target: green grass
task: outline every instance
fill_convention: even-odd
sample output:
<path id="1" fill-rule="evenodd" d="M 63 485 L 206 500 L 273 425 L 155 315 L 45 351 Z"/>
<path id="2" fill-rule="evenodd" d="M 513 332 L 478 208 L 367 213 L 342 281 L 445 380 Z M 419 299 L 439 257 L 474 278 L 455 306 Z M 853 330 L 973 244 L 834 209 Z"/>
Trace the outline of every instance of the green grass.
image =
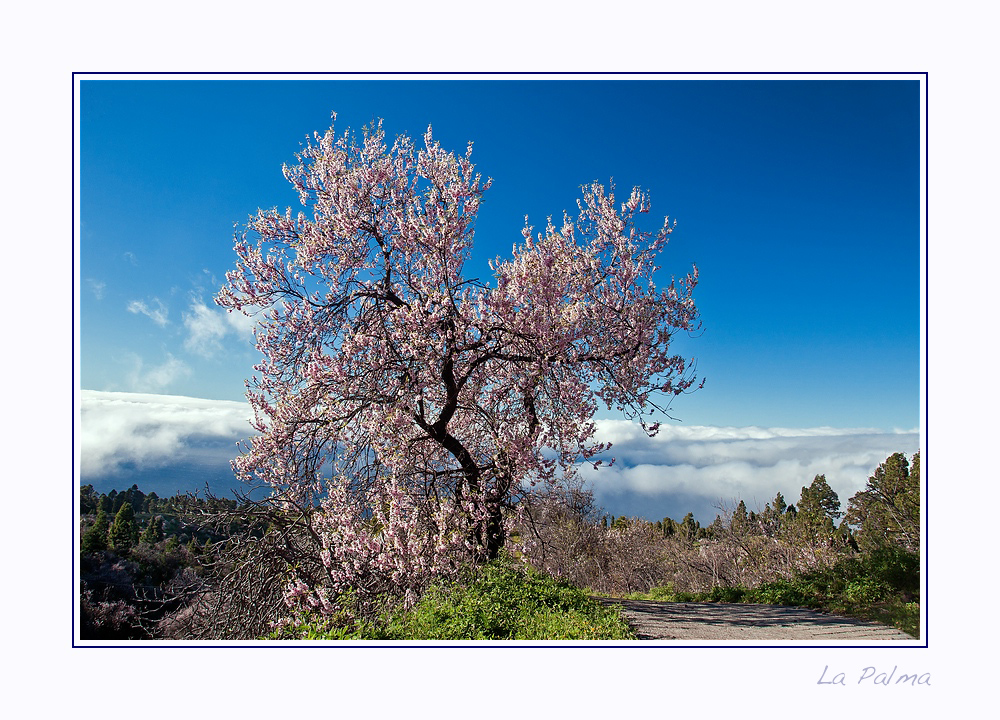
<path id="1" fill-rule="evenodd" d="M 790 579 L 778 579 L 760 584 L 753 588 L 738 587 L 714 587 L 710 591 L 696 593 L 676 592 L 672 586 L 653 588 L 649 592 L 630 595 L 630 599 L 684 602 L 724 602 L 787 605 L 818 609 L 840 615 L 873 621 L 888 625 L 919 638 L 919 556 L 894 548 L 883 548 L 869 554 L 844 558 L 832 566 L 798 574 Z"/>
<path id="2" fill-rule="evenodd" d="M 508 559 L 501 559 L 470 573 L 460 582 L 432 587 L 411 610 L 382 617 L 374 622 L 355 624 L 334 620 L 321 621 L 316 618 L 303 618 L 297 623 L 271 636 L 275 639 L 412 640 L 616 640 L 635 639 L 619 609 L 606 607 L 589 597 L 585 591 L 537 572 Z"/>

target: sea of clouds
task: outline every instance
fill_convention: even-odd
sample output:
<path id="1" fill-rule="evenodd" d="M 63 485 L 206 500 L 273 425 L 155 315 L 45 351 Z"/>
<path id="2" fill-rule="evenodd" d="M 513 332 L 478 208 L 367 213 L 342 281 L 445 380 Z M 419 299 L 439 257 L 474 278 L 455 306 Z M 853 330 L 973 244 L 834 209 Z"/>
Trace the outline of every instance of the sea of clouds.
<path id="1" fill-rule="evenodd" d="M 891 453 L 902 452 L 909 456 L 919 449 L 918 431 L 887 432 L 874 429 L 726 427 L 663 425 L 656 436 L 650 439 L 637 424 L 622 420 L 597 420 L 597 438 L 612 443 L 612 448 L 601 457 L 616 459 L 612 467 L 583 467 L 580 472 L 591 485 L 598 501 L 612 514 L 641 515 L 653 520 L 668 516 L 678 520 L 690 510 L 703 524 L 712 520 L 722 505 L 731 508 L 742 499 L 750 510 L 762 509 L 780 491 L 788 504 L 796 503 L 803 486 L 808 486 L 816 475 L 823 474 L 846 508 L 848 498 L 865 487 L 868 478 Z"/>
<path id="2" fill-rule="evenodd" d="M 76 429 L 79 442 L 80 484 L 93 484 L 98 491 L 121 490 L 137 483 L 144 492 L 156 491 L 159 495 L 200 490 L 210 481 L 215 491 L 222 492 L 235 485 L 229 463 L 240 452 L 237 443 L 252 433 L 249 421 L 253 413 L 246 402 L 212 400 L 168 395 L 82 390 L 80 394 L 80 419 Z"/>
<path id="3" fill-rule="evenodd" d="M 911 455 L 920 448 L 917 431 L 888 432 L 871 429 L 729 427 L 663 425 L 655 438 L 648 438 L 638 425 L 624 420 L 597 420 L 597 440 L 613 443 L 599 469 L 584 465 L 580 473 L 592 488 L 598 503 L 610 514 L 643 516 L 653 520 L 668 516 L 678 520 L 690 510 L 705 525 L 713 519 L 720 504 L 731 506 L 741 498 L 751 510 L 762 508 L 780 490 L 789 504 L 798 501 L 800 490 L 822 473 L 843 502 L 864 486 L 869 476 L 893 451 Z M 226 493 L 226 484 L 236 487 L 228 462 L 239 452 L 238 442 L 249 436 L 251 411 L 248 403 L 162 395 L 84 390 L 80 392 L 80 420 L 78 426 L 80 483 L 92 483 L 99 491 L 128 488 L 134 483 L 147 492 L 196 491 L 211 479 L 214 491 Z"/>

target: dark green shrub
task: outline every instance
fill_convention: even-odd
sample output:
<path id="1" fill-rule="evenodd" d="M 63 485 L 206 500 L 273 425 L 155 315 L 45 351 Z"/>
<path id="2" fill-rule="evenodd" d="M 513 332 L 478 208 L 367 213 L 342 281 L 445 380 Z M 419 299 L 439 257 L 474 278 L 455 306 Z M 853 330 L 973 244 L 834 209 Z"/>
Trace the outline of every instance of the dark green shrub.
<path id="1" fill-rule="evenodd" d="M 872 552 L 866 559 L 866 569 L 869 576 L 877 578 L 886 584 L 890 589 L 903 593 L 915 595 L 919 593 L 920 583 L 919 569 L 920 565 L 919 555 L 896 546 L 887 545 L 879 548 Z"/>
<path id="2" fill-rule="evenodd" d="M 736 603 L 744 602 L 746 593 L 745 589 L 741 587 L 730 587 L 716 586 L 709 591 L 705 599 L 709 602 Z"/>

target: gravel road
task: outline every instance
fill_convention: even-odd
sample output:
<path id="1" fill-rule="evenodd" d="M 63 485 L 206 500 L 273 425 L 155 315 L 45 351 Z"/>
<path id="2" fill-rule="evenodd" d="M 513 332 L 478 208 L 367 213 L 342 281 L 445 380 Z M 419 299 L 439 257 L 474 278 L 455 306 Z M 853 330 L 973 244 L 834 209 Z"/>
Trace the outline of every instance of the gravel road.
<path id="1" fill-rule="evenodd" d="M 768 641 L 805 640 L 821 642 L 836 641 L 907 641 L 915 638 L 894 628 L 860 620 L 836 616 L 802 608 L 755 604 L 701 603 L 665 602 L 602 598 L 602 603 L 621 605 L 625 616 L 636 632 L 638 638 L 644 640 L 683 640 Z"/>

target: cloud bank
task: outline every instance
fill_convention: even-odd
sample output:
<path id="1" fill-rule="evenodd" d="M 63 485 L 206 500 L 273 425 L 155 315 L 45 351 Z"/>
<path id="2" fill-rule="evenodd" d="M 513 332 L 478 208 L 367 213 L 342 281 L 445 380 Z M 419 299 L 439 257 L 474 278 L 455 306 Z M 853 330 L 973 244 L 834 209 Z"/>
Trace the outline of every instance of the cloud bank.
<path id="1" fill-rule="evenodd" d="M 892 453 L 903 452 L 910 456 L 920 448 L 918 432 L 885 432 L 871 429 L 723 427 L 693 426 L 662 426 L 656 438 L 647 438 L 637 424 L 622 420 L 597 420 L 597 439 L 614 445 L 602 458 L 615 458 L 615 465 L 595 470 L 588 465 L 580 473 L 591 486 L 599 503 L 615 514 L 645 515 L 650 520 L 692 512 L 703 523 L 710 522 L 718 511 L 715 505 L 742 499 L 750 509 L 762 508 L 780 491 L 788 503 L 797 503 L 802 487 L 809 485 L 816 474 L 824 474 L 845 508 L 850 496 L 863 488 L 874 469 Z"/>
<path id="2" fill-rule="evenodd" d="M 637 424 L 622 420 L 597 420 L 597 440 L 614 443 L 604 460 L 615 458 L 614 466 L 581 467 L 581 474 L 594 490 L 596 501 L 613 515 L 640 515 L 652 520 L 668 516 L 678 520 L 690 511 L 705 525 L 718 513 L 716 505 L 742 499 L 751 510 L 761 508 L 780 491 L 788 503 L 797 503 L 802 487 L 808 485 L 816 474 L 824 474 L 845 508 L 848 498 L 863 487 L 872 471 L 893 452 L 915 453 L 919 448 L 918 432 L 885 432 L 871 429 L 722 427 L 664 425 L 655 438 L 647 438 Z M 229 460 L 239 452 L 236 443 L 252 433 L 248 421 L 252 414 L 247 403 L 163 395 L 85 390 L 81 391 L 81 476 L 83 483 L 113 477 L 123 488 L 137 482 L 141 488 L 166 475 L 190 477 L 191 490 L 203 484 L 202 475 L 226 476 Z"/>
<path id="3" fill-rule="evenodd" d="M 227 462 L 238 453 L 236 443 L 251 433 L 248 421 L 252 414 L 248 404 L 241 402 L 211 400 L 165 395 L 82 390 L 80 394 L 81 410 L 79 432 L 81 447 L 80 476 L 85 483 L 89 478 L 139 473 L 143 471 L 182 463 L 215 466 Z"/>

